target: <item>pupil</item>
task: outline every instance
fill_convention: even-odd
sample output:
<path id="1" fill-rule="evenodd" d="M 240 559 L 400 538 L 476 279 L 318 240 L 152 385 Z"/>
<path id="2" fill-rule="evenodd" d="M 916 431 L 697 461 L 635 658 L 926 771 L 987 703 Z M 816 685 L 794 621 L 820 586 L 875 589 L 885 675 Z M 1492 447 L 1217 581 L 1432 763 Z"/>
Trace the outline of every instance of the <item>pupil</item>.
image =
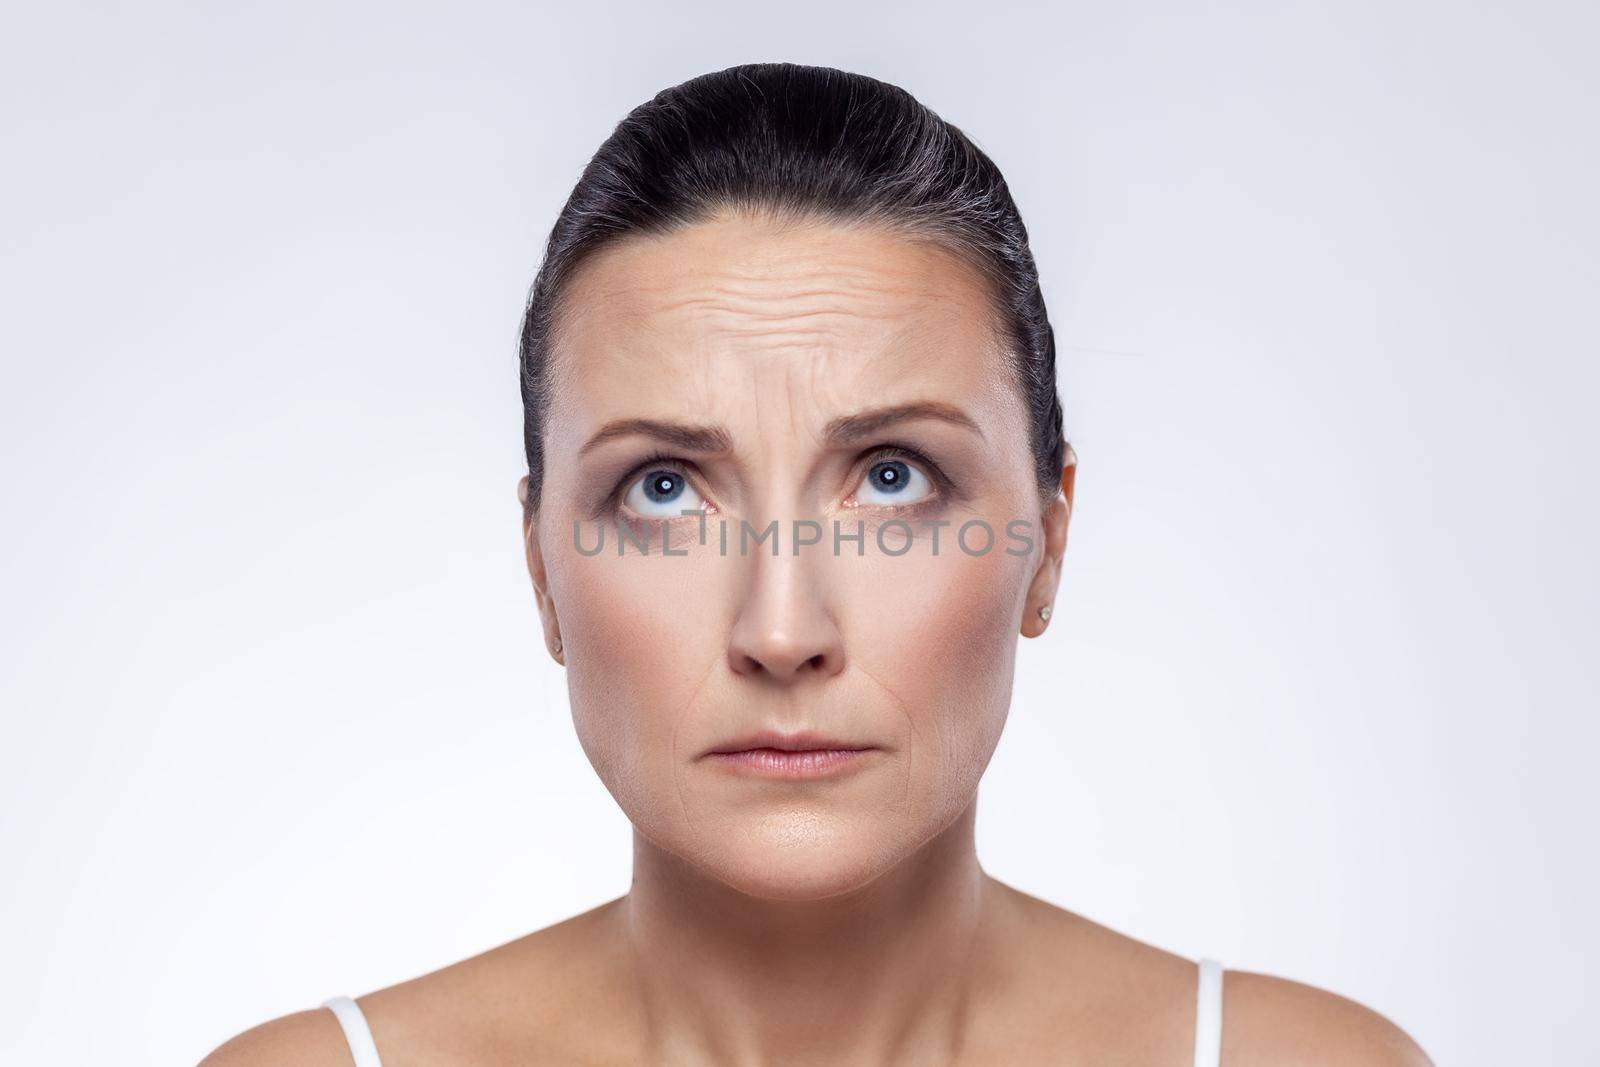
<path id="1" fill-rule="evenodd" d="M 647 495 L 654 501 L 658 503 L 665 503 L 681 494 L 681 484 L 676 475 L 670 472 L 659 471 L 654 473 L 647 481 L 646 488 Z"/>

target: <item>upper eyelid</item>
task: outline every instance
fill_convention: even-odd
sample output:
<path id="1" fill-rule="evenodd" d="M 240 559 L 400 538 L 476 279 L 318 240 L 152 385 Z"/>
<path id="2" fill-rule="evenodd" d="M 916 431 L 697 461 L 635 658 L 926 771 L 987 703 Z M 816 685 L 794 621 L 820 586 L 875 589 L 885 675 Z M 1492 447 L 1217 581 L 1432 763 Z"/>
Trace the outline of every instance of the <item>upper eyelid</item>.
<path id="1" fill-rule="evenodd" d="M 938 492 L 943 493 L 948 492 L 948 479 L 940 467 L 933 461 L 916 450 L 903 445 L 890 443 L 876 447 L 868 452 L 866 458 L 869 470 L 871 465 L 886 459 L 897 459 L 921 467 Z"/>
<path id="2" fill-rule="evenodd" d="M 624 506 L 627 493 L 639 478 L 658 469 L 669 469 L 683 477 L 687 484 L 693 481 L 687 470 L 689 464 L 674 457 L 657 456 L 643 461 L 631 468 L 629 472 L 622 476 L 608 498 L 609 506 L 616 508 Z M 641 519 L 659 521 L 662 516 L 641 516 Z M 697 488 L 696 493 L 704 497 Z"/>

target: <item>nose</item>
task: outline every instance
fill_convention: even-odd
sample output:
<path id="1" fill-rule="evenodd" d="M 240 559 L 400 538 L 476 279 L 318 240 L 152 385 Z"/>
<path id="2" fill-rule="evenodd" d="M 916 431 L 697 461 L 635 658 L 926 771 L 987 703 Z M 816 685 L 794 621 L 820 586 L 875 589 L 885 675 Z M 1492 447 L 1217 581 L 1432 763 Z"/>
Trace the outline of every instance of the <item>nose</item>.
<path id="1" fill-rule="evenodd" d="M 749 560 L 749 579 L 741 606 L 730 635 L 728 654 L 731 669 L 738 675 L 792 684 L 808 678 L 832 676 L 843 669 L 845 660 L 843 640 L 830 607 L 821 560 L 803 548 L 797 556 L 785 550 L 774 556 L 760 551 Z"/>

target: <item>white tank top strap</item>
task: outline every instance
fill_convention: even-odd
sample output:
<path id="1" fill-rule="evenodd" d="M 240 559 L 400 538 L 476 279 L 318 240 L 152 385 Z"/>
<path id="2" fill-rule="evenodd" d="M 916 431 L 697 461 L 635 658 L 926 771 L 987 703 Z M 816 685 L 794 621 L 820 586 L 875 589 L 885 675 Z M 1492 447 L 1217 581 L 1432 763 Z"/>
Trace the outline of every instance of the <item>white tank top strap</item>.
<path id="1" fill-rule="evenodd" d="M 1194 1067 L 1220 1067 L 1223 982 L 1223 966 L 1213 959 L 1200 959 L 1198 969 L 1196 1027 L 1195 1034 Z"/>
<path id="2" fill-rule="evenodd" d="M 331 1010 L 339 1022 L 353 1058 L 355 1067 L 382 1067 L 377 1049 L 365 1016 L 357 1002 L 350 997 L 340 995 L 325 1000 L 321 1005 Z"/>
<path id="3" fill-rule="evenodd" d="M 1220 1067 L 1223 979 L 1223 967 L 1215 960 L 1207 958 L 1198 962 L 1197 1001 L 1193 1067 Z M 369 1026 L 358 1004 L 347 996 L 335 996 L 323 1002 L 322 1006 L 331 1010 L 339 1022 L 353 1057 L 355 1067 L 381 1067 L 381 1062 Z"/>

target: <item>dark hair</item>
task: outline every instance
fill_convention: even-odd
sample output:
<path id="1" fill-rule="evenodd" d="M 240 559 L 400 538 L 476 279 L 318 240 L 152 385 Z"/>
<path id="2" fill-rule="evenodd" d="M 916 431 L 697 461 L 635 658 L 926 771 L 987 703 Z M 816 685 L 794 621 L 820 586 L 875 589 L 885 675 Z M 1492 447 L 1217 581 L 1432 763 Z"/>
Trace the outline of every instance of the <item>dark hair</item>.
<path id="1" fill-rule="evenodd" d="M 626 235 L 664 232 L 707 219 L 724 208 L 875 224 L 936 240 L 962 255 L 988 282 L 1010 347 L 1027 410 L 1038 488 L 1046 502 L 1059 490 L 1065 445 L 1056 379 L 1054 341 L 1024 225 L 999 169 L 965 134 L 899 87 L 860 74 L 790 63 L 760 63 L 729 67 L 664 90 L 626 115 L 590 160 L 555 222 L 521 323 L 520 364 L 530 514 L 537 511 L 544 475 L 543 424 L 552 393 L 548 363 L 566 285 L 586 256 Z"/>

